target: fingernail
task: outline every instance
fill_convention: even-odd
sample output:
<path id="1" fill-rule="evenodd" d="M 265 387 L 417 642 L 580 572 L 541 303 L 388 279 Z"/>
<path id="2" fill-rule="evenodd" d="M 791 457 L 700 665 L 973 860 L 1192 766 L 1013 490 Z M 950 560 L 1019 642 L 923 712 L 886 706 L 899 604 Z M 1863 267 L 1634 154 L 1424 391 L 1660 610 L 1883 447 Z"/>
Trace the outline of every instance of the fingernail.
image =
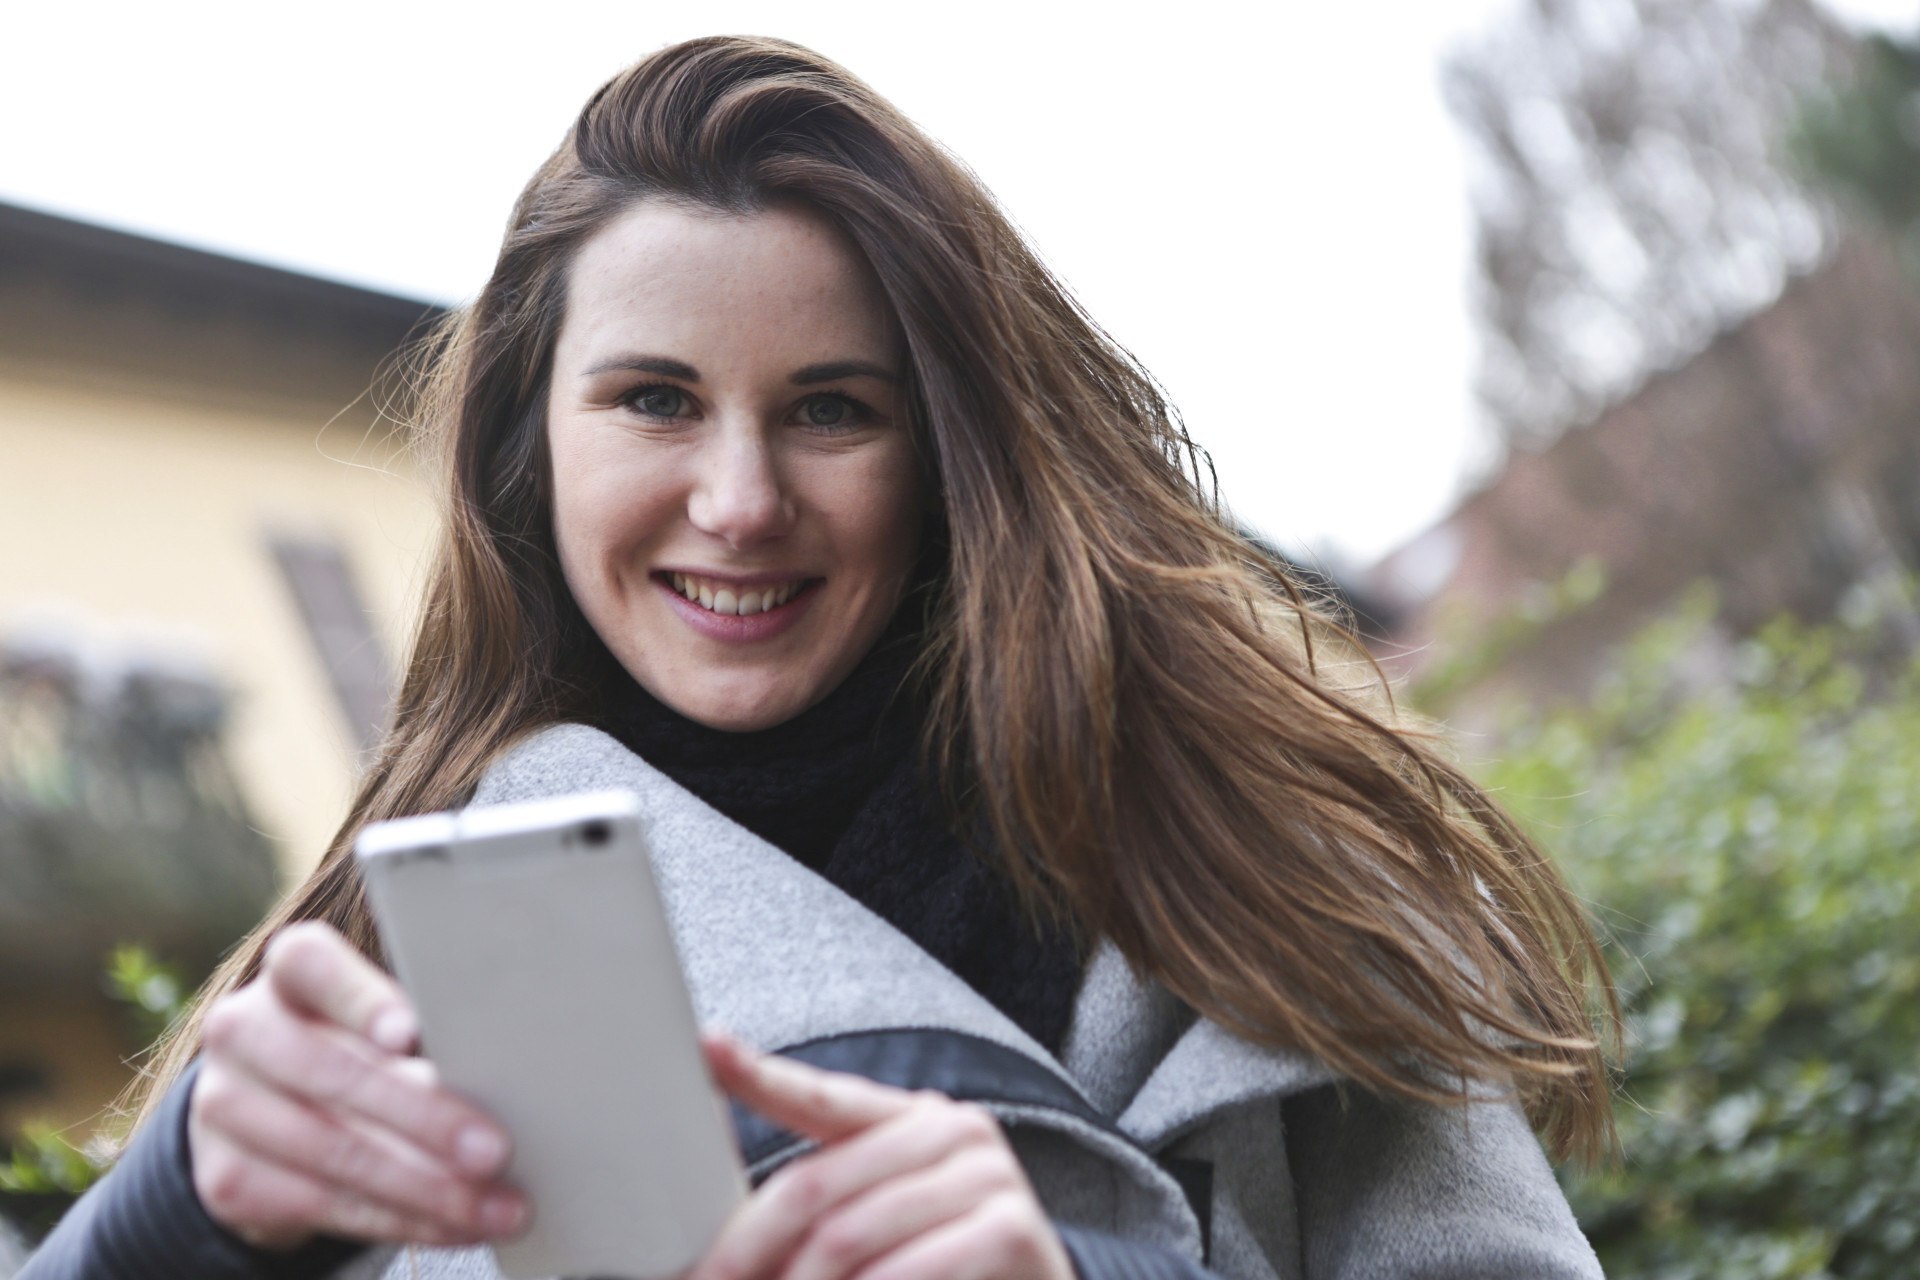
<path id="1" fill-rule="evenodd" d="M 392 1008 L 379 1014 L 372 1025 L 370 1035 L 374 1042 L 381 1047 L 396 1053 L 406 1052 L 412 1047 L 417 1033 L 415 1018 L 404 1009 Z"/>
<path id="2" fill-rule="evenodd" d="M 525 1224 L 527 1213 L 524 1201 L 517 1196 L 505 1192 L 487 1196 L 481 1203 L 480 1216 L 482 1228 L 490 1235 L 503 1235 L 517 1233 Z"/>
<path id="3" fill-rule="evenodd" d="M 482 1125 L 474 1124 L 461 1130 L 456 1139 L 456 1157 L 464 1168 L 473 1173 L 486 1174 L 497 1170 L 507 1154 L 506 1143 L 502 1135 Z"/>

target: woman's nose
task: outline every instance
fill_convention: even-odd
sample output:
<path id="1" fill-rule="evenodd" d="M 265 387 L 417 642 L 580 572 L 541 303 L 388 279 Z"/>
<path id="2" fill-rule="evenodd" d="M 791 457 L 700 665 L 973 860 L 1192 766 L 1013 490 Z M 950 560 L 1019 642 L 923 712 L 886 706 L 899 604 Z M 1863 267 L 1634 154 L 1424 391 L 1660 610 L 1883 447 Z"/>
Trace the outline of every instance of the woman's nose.
<path id="1" fill-rule="evenodd" d="M 796 510 L 784 484 L 773 446 L 759 430 L 722 430 L 715 433 L 702 451 L 698 478 L 689 499 L 688 516 L 696 529 L 726 542 L 731 548 L 742 549 L 790 531 Z"/>

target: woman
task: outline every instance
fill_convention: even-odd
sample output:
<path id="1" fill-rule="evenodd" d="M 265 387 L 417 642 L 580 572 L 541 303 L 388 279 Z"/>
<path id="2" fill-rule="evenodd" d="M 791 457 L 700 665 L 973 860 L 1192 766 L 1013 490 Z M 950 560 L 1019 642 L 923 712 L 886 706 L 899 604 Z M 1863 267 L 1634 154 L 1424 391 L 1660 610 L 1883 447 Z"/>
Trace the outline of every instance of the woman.
<path id="1" fill-rule="evenodd" d="M 123 1166 L 72 1213 L 27 1275 L 126 1274 L 320 1274 L 388 1265 L 366 1242 L 414 1245 L 393 1274 L 492 1275 L 475 1242 L 511 1235 L 537 1210 L 497 1180 L 511 1140 L 414 1060 L 412 1010 L 384 973 L 348 848 L 366 821 L 607 784 L 641 792 L 700 1015 L 783 1052 L 774 1059 L 714 1037 L 708 1059 L 732 1095 L 757 1189 L 700 1266 L 701 1276 L 1388 1275 L 1597 1275 L 1521 1110 L 1557 1152 L 1600 1150 L 1609 1140 L 1608 1083 L 1587 1015 L 1587 986 L 1608 990 L 1590 933 L 1560 880 L 1493 803 L 1367 695 L 1336 688 L 1324 659 L 1348 651 L 1285 576 L 1230 531 L 1189 469 L 1194 453 L 1150 379 L 1076 308 L 967 172 L 840 67 L 780 41 L 721 38 L 666 48 L 606 85 L 520 199 L 492 279 L 432 352 L 423 420 L 444 446 L 449 520 L 390 735 L 322 865 L 226 963 L 162 1056 Z"/>

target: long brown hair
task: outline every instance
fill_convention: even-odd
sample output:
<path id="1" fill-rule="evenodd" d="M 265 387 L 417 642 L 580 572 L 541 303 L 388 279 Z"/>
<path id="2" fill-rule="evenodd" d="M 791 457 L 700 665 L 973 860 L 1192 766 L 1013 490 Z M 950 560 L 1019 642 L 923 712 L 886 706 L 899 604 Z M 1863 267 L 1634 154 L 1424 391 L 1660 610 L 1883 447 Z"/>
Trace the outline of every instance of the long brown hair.
<path id="1" fill-rule="evenodd" d="M 969 173 L 858 79 L 807 49 L 768 38 L 703 38 L 662 49 L 605 85 L 519 199 L 491 279 L 428 348 L 419 423 L 446 480 L 445 528 L 390 729 L 323 861 L 209 979 L 200 1002 L 252 978 L 268 937 L 292 920 L 325 919 L 373 956 L 380 953 L 349 848 L 367 821 L 460 805 L 503 749 L 546 723 L 591 716 L 595 643 L 562 583 L 551 539 L 542 410 L 570 262 L 585 239 L 646 197 L 739 214 L 800 200 L 838 224 L 870 262 L 904 333 L 916 429 L 943 515 L 946 564 L 931 611 L 929 743 L 995 835 L 1004 864 L 1029 905 L 1115 943 L 1137 969 L 1240 1035 L 1314 1055 L 1368 1086 L 1434 1102 L 1460 1099 L 1475 1082 L 1515 1086 L 1554 1151 L 1599 1151 L 1610 1141 L 1610 1081 L 1592 1029 L 1594 1007 L 1617 1017 L 1602 961 L 1580 909 L 1548 862 L 1497 805 L 1376 696 L 1336 687 L 1325 654 L 1359 652 L 1284 573 L 1222 520 L 1190 441 L 1154 381 L 1076 305 Z M 164 1045 L 146 1086 L 148 1106 L 199 1047 L 197 1014 Z"/>

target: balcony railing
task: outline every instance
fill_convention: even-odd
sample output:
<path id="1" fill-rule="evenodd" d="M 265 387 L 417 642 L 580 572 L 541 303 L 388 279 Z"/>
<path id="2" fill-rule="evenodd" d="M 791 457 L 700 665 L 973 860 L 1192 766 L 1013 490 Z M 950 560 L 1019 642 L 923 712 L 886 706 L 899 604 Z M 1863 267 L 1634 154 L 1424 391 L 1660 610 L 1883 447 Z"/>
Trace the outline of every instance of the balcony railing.
<path id="1" fill-rule="evenodd" d="M 258 917 L 276 889 L 271 847 L 251 823 L 222 746 L 231 698 L 218 679 L 172 656 L 149 654 L 101 660 L 59 639 L 0 636 L 0 982 L 28 983 L 97 971 L 103 952 L 115 942 L 132 939 L 177 956 L 209 957 L 228 945 Z"/>

